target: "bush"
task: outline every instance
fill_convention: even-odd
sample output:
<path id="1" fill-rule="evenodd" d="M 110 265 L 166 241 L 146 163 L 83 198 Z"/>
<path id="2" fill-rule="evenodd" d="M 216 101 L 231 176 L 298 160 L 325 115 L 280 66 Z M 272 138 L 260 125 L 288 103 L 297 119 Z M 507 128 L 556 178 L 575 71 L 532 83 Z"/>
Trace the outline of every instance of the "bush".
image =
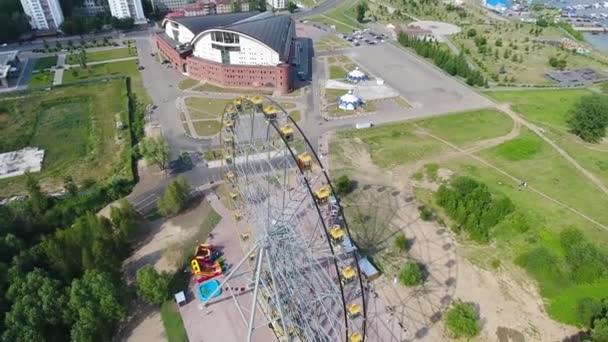
<path id="1" fill-rule="evenodd" d="M 476 310 L 472 304 L 464 303 L 458 299 L 446 313 L 444 322 L 447 328 L 454 338 L 472 338 L 479 334 L 481 329 L 479 321 L 477 317 Z"/>
<path id="2" fill-rule="evenodd" d="M 585 141 L 594 143 L 599 141 L 606 136 L 606 128 L 608 125 L 608 97 L 603 95 L 596 94 L 582 97 L 579 102 L 574 107 L 572 115 L 568 121 L 571 131 Z"/>
<path id="3" fill-rule="evenodd" d="M 419 285 L 423 283 L 423 277 L 422 270 L 419 264 L 411 261 L 406 263 L 406 265 L 402 269 L 399 274 L 399 279 L 402 285 L 409 286 L 407 287 L 415 286 Z"/>
<path id="4" fill-rule="evenodd" d="M 432 210 L 427 207 L 423 205 L 418 208 L 420 211 L 420 218 L 424 221 L 430 221 L 432 220 L 434 215 L 433 214 Z"/>
<path id="5" fill-rule="evenodd" d="M 608 311 L 608 300 L 599 300 L 592 298 L 586 297 L 581 299 L 578 303 L 577 308 L 577 317 L 580 323 L 587 328 L 591 327 L 593 322 L 596 318 L 601 317 L 603 312 Z"/>
<path id="6" fill-rule="evenodd" d="M 138 270 L 136 275 L 137 287 L 137 293 L 139 297 L 152 304 L 161 305 L 167 298 L 169 293 L 168 290 L 170 280 L 170 276 L 167 272 L 159 273 L 151 266 L 149 265 L 143 267 Z"/>
<path id="7" fill-rule="evenodd" d="M 404 233 L 400 233 L 396 235 L 394 242 L 395 246 L 399 251 L 403 252 L 407 250 L 407 239 Z"/>
<path id="8" fill-rule="evenodd" d="M 576 284 L 591 283 L 608 275 L 608 257 L 604 252 L 597 248 L 594 244 L 587 240 L 579 230 L 573 228 L 569 228 L 560 233 L 560 243 L 565 253 L 565 259 L 570 271 L 571 278 Z"/>
<path id="9" fill-rule="evenodd" d="M 346 175 L 342 175 L 337 179 L 336 184 L 336 191 L 338 195 L 343 195 L 348 194 L 351 190 L 351 180 Z"/>
<path id="10" fill-rule="evenodd" d="M 169 184 L 164 193 L 157 201 L 158 208 L 162 215 L 166 217 L 174 216 L 186 208 L 190 200 L 190 196 L 191 188 L 183 176 L 180 176 Z"/>

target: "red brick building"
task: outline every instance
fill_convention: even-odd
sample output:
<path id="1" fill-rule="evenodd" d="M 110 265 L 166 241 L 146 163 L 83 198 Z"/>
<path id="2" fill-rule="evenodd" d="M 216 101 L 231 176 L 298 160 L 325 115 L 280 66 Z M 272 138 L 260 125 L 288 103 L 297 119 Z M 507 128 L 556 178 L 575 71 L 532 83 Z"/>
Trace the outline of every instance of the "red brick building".
<path id="1" fill-rule="evenodd" d="M 160 54 L 180 71 L 195 79 L 203 80 L 212 84 L 224 87 L 265 89 L 286 93 L 291 90 L 291 79 L 290 54 L 295 36 L 295 22 L 288 16 L 273 16 L 267 13 L 246 12 L 228 14 L 175 18 L 165 18 L 162 23 L 163 31 L 155 35 L 156 44 Z"/>

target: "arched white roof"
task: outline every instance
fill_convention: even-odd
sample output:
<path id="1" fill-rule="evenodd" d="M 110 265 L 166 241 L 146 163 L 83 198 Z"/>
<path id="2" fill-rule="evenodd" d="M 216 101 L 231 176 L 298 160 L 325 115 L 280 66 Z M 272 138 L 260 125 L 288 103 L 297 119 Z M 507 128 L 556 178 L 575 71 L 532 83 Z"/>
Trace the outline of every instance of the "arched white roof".
<path id="1" fill-rule="evenodd" d="M 355 103 L 357 104 L 361 102 L 361 99 L 351 93 L 347 93 L 347 94 L 341 96 L 339 100 L 340 102 L 347 103 Z"/>

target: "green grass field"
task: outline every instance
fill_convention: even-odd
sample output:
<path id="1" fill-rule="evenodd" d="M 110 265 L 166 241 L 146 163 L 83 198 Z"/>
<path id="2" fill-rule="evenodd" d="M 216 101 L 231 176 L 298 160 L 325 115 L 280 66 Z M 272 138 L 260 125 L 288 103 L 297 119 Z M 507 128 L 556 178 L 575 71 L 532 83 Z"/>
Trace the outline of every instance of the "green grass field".
<path id="1" fill-rule="evenodd" d="M 339 37 L 333 34 L 330 34 L 314 42 L 314 50 L 318 52 L 325 51 L 330 51 L 348 48 L 351 46 L 348 43 Z M 334 57 L 328 57 L 329 60 Z"/>
<path id="2" fill-rule="evenodd" d="M 46 57 L 42 57 L 37 59 L 34 66 L 34 71 L 38 71 L 50 68 L 56 66 L 57 62 L 57 56 L 50 56 Z"/>
<path id="3" fill-rule="evenodd" d="M 46 71 L 38 71 L 40 72 L 33 73 L 31 74 L 30 79 L 28 82 L 28 86 L 32 88 L 37 87 L 44 87 L 51 86 L 53 82 L 54 78 L 54 72 Z"/>
<path id="4" fill-rule="evenodd" d="M 161 317 L 165 330 L 167 341 L 172 342 L 188 342 L 187 334 L 185 330 L 183 321 L 180 313 L 178 308 L 176 304 L 173 300 L 167 300 L 161 307 Z"/>
<path id="5" fill-rule="evenodd" d="M 219 118 L 223 115 L 225 107 L 232 101 L 230 100 L 217 99 L 213 99 L 194 97 L 185 97 L 185 103 L 189 110 L 190 115 L 192 119 L 215 119 Z"/>
<path id="6" fill-rule="evenodd" d="M 137 63 L 133 60 L 125 61 L 102 64 L 90 66 L 84 70 L 79 67 L 76 67 L 69 70 L 65 70 L 63 76 L 63 83 L 75 82 L 88 79 L 107 76 L 129 76 L 131 79 L 132 91 L 137 97 L 139 101 L 145 104 L 150 103 L 151 101 L 143 85 Z"/>
<path id="7" fill-rule="evenodd" d="M 194 128 L 196 132 L 199 136 L 211 136 L 216 134 L 220 132 L 221 126 L 221 122 L 217 120 L 202 120 L 193 122 Z"/>
<path id="8" fill-rule="evenodd" d="M 190 79 L 192 78 L 188 78 L 181 80 L 178 84 L 178 88 L 182 90 L 190 88 L 198 84 L 199 82 L 198 80 Z"/>
<path id="9" fill-rule="evenodd" d="M 512 104 L 512 109 L 527 119 L 545 130 L 545 135 L 555 142 L 589 171 L 599 177 L 604 183 L 608 185 L 608 142 L 596 144 L 588 144 L 568 132 L 567 120 L 573 108 L 582 96 L 593 94 L 589 89 L 572 89 L 570 90 L 541 90 L 519 91 L 495 91 L 485 93 L 496 100 Z"/>
<path id="10" fill-rule="evenodd" d="M 130 165 L 121 164 L 121 152 L 131 144 L 129 129 L 116 130 L 117 117 L 125 124 L 129 123 L 125 80 L 115 81 L 57 88 L 51 91 L 39 91 L 14 99 L 0 99 L 0 152 L 6 152 L 30 146 L 40 147 L 46 151 L 41 173 L 37 173 L 45 190 L 54 191 L 61 187 L 64 176 L 71 175 L 77 183 L 85 180 L 102 181 L 113 175 L 118 175 L 130 169 Z M 23 192 L 25 176 L 0 180 L 0 196 L 6 196 Z"/>
<path id="11" fill-rule="evenodd" d="M 343 2 L 333 10 L 322 15 L 321 15 L 306 19 L 310 21 L 322 23 L 330 26 L 334 25 L 337 31 L 346 33 L 350 32 L 354 29 L 359 29 L 364 26 L 355 20 L 356 16 L 355 8 L 359 1 L 348 0 Z"/>
<path id="12" fill-rule="evenodd" d="M 110 60 L 137 56 L 137 49 L 133 47 L 129 48 L 122 48 L 112 49 L 86 53 L 87 59 L 87 63 L 105 61 Z M 80 61 L 79 56 L 79 51 L 77 50 L 73 53 L 66 56 L 66 64 L 75 65 L 79 65 Z"/>

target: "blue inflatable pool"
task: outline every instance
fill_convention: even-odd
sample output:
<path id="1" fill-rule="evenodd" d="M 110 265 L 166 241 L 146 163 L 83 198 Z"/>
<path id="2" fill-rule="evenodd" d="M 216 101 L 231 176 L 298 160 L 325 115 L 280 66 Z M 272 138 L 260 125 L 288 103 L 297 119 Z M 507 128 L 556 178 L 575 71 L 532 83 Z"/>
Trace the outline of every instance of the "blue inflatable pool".
<path id="1" fill-rule="evenodd" d="M 219 281 L 215 280 L 210 280 L 199 284 L 197 293 L 198 291 L 199 299 L 202 301 L 206 301 L 210 296 L 219 286 Z M 217 296 L 221 295 L 222 291 L 220 288 L 215 294 L 213 297 L 217 297 Z"/>

